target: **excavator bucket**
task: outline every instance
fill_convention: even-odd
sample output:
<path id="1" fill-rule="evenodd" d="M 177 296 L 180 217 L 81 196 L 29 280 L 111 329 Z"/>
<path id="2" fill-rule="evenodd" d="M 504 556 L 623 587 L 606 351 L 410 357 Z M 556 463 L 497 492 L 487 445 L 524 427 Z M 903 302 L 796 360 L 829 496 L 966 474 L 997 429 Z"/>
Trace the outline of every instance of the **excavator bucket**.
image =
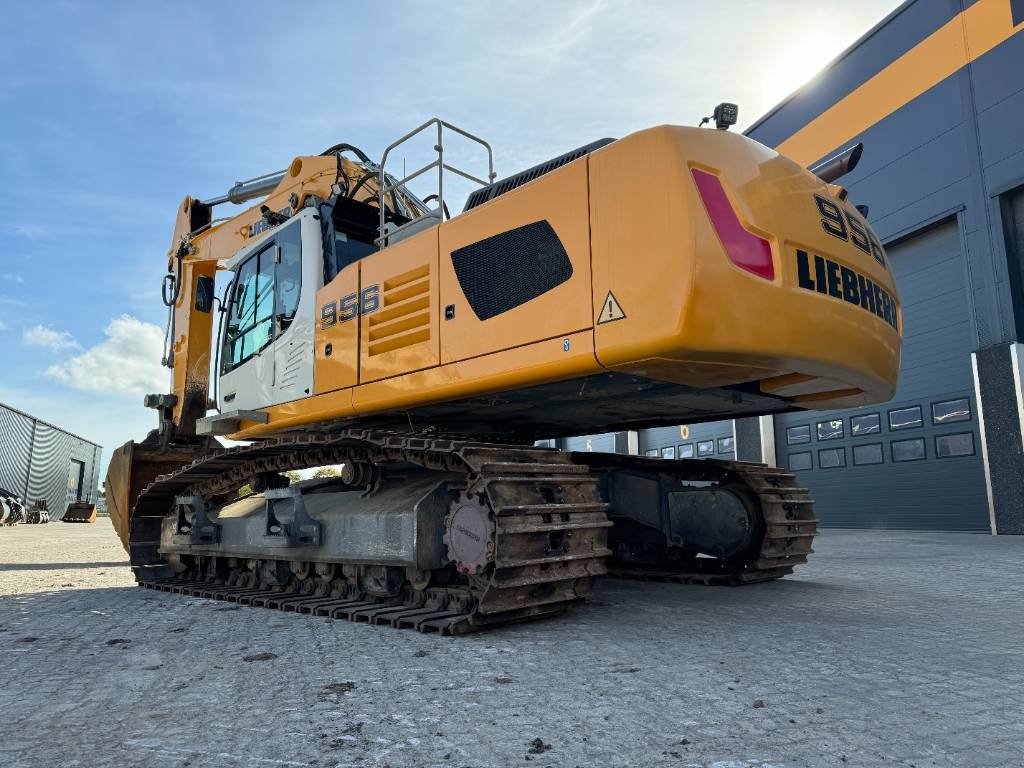
<path id="1" fill-rule="evenodd" d="M 129 441 L 114 451 L 108 466 L 105 484 L 107 507 L 113 525 L 126 551 L 130 552 L 130 538 L 132 511 L 139 494 L 151 483 L 162 475 L 168 474 L 193 461 L 206 446 L 192 446 L 163 448 L 153 432 L 142 442 Z"/>
<path id="2" fill-rule="evenodd" d="M 97 517 L 95 505 L 87 502 L 74 502 L 69 504 L 61 520 L 64 522 L 75 523 L 94 523 Z"/>

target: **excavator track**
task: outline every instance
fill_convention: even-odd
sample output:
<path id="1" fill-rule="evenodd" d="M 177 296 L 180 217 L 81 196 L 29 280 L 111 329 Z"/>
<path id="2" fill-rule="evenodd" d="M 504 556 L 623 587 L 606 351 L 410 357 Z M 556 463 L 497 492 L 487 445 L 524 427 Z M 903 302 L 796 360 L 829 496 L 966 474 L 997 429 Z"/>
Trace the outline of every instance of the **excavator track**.
<path id="1" fill-rule="evenodd" d="M 217 450 L 151 483 L 138 497 L 132 517 L 131 556 L 138 583 L 147 588 L 236 603 L 445 634 L 458 634 L 557 614 L 589 595 L 593 577 L 606 574 L 623 579 L 716 585 L 739 585 L 779 579 L 807 560 L 817 527 L 811 499 L 790 473 L 764 465 L 711 460 L 667 461 L 630 457 L 571 454 L 548 449 L 489 444 L 352 429 L 342 433 L 288 436 Z M 179 495 L 200 496 L 209 504 L 221 503 L 258 475 L 349 462 L 368 464 L 407 464 L 465 476 L 459 491 L 466 499 L 484 499 L 493 516 L 495 550 L 486 570 L 461 577 L 465 583 L 432 584 L 418 589 L 407 583 L 398 595 L 371 596 L 343 577 L 299 572 L 282 584 L 267 584 L 246 564 L 227 557 L 198 557 L 198 565 L 185 573 L 169 574 L 159 552 L 161 523 Z M 681 481 L 716 482 L 726 479 L 756 499 L 764 529 L 755 549 L 735 558 L 700 557 L 654 566 L 624 562 L 607 546 L 610 504 L 602 498 L 598 481 L 603 471 L 639 466 L 651 471 L 668 472 Z M 273 566 L 290 569 L 294 564 L 279 559 Z"/>
<path id="2" fill-rule="evenodd" d="M 133 510 L 131 546 L 132 561 L 139 585 L 158 590 L 278 609 L 447 634 L 462 634 L 493 626 L 555 615 L 589 595 L 592 578 L 606 573 L 608 506 L 599 499 L 597 481 L 585 467 L 563 462 L 566 455 L 548 450 L 430 439 L 364 431 L 338 434 L 279 438 L 217 451 L 151 483 L 140 495 Z M 230 495 L 256 475 L 344 462 L 413 464 L 429 469 L 466 474 L 462 497 L 486 506 L 493 521 L 494 550 L 485 569 L 464 575 L 464 583 L 417 588 L 407 584 L 397 596 L 372 596 L 344 577 L 323 578 L 309 574 L 295 575 L 284 585 L 261 582 L 256 572 L 228 557 L 199 557 L 200 565 L 183 574 L 167 575 L 158 551 L 160 524 L 179 495 L 198 496 L 212 504 Z M 273 566 L 293 568 L 291 561 L 274 561 Z"/>
<path id="3" fill-rule="evenodd" d="M 707 585 L 741 585 L 775 580 L 791 574 L 796 567 L 807 562 L 817 530 L 813 504 L 807 489 L 797 485 L 795 477 L 781 469 L 760 464 L 711 460 L 699 460 L 701 464 L 735 476 L 749 489 L 756 494 L 764 523 L 764 535 L 756 552 L 732 559 L 699 558 L 676 569 L 663 568 L 629 567 L 613 560 L 608 575 L 613 578 Z"/>

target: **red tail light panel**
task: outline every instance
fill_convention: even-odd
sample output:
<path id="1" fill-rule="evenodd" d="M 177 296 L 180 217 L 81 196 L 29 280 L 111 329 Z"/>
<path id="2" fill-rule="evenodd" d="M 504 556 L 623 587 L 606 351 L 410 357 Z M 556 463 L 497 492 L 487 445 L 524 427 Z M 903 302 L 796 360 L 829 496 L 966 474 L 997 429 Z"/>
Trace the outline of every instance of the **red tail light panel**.
<path id="1" fill-rule="evenodd" d="M 730 260 L 737 266 L 751 273 L 768 280 L 773 280 L 775 275 L 770 242 L 746 230 L 743 226 L 730 203 L 720 180 L 716 175 L 692 167 L 691 172 L 708 216 Z"/>

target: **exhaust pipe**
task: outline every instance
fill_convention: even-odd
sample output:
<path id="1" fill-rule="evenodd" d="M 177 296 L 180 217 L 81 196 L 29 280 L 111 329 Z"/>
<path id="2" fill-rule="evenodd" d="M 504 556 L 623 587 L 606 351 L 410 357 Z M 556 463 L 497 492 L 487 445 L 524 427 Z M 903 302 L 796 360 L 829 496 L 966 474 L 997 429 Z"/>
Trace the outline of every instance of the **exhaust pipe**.
<path id="1" fill-rule="evenodd" d="M 860 142 L 807 169 L 827 183 L 831 183 L 854 170 L 862 156 L 863 150 L 863 142 Z"/>
<path id="2" fill-rule="evenodd" d="M 253 199 L 266 196 L 276 188 L 287 172 L 283 170 L 244 181 L 240 181 L 230 188 L 227 193 L 219 197 L 201 201 L 202 205 L 210 207 L 227 202 L 240 204 Z"/>

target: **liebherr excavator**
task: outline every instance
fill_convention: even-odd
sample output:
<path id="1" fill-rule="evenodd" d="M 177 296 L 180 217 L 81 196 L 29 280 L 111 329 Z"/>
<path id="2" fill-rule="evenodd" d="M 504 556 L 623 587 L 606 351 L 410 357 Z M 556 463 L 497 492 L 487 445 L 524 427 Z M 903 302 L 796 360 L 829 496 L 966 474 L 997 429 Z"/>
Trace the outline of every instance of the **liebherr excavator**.
<path id="1" fill-rule="evenodd" d="M 536 445 L 544 438 L 881 402 L 894 393 L 901 347 L 900 306 L 885 252 L 862 214 L 834 182 L 859 157 L 859 146 L 809 170 L 742 135 L 722 130 L 663 126 L 593 143 L 498 181 L 489 144 L 436 118 L 391 145 L 378 162 L 348 143 L 293 160 L 285 171 L 235 184 L 223 197 L 203 201 L 187 196 L 178 209 L 165 282 L 172 392 L 146 396 L 161 425 L 141 443 L 129 442 L 114 453 L 105 483 L 111 517 L 143 587 L 451 635 L 551 615 L 588 596 L 593 578 L 604 574 L 707 584 L 745 584 L 783 577 L 806 560 L 816 529 L 812 501 L 785 470 L 740 461 L 652 459 L 630 455 L 568 452 Z M 436 142 L 432 162 L 400 179 L 385 170 L 407 140 L 424 134 Z M 477 147 L 488 171 L 475 175 L 453 166 L 444 143 L 453 136 Z M 460 213 L 450 217 L 444 182 L 455 174 L 477 185 Z M 290 482 L 286 472 L 341 464 L 340 477 Z M 231 218 L 213 219 L 215 206 L 262 199 Z M 436 177 L 436 193 L 419 199 L 408 183 Z M 217 270 L 230 281 L 218 297 Z M 223 448 L 216 435 L 243 443 Z"/>

